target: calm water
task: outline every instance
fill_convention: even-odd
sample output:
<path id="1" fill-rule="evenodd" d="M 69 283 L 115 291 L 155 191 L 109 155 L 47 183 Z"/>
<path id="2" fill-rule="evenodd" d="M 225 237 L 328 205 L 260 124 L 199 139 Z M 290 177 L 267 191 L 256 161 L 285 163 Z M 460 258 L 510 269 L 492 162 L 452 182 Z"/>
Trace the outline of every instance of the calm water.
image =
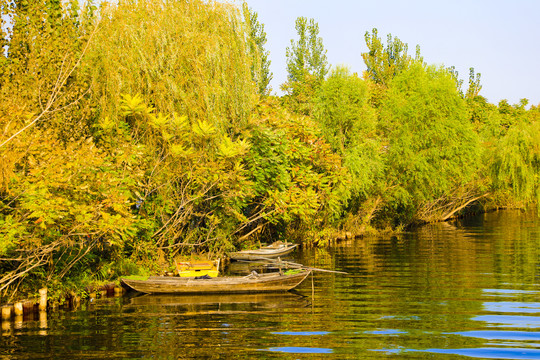
<path id="1" fill-rule="evenodd" d="M 317 267 L 345 271 L 351 275 L 319 273 L 305 281 L 295 292 L 275 295 L 213 296 L 200 297 L 147 296 L 101 299 L 73 311 L 57 311 L 44 318 L 13 324 L 0 335 L 0 359 L 108 359 L 112 358 L 201 359 L 454 359 L 540 359 L 540 223 L 534 214 L 515 211 L 500 211 L 452 223 L 428 226 L 402 236 L 382 239 L 344 242 L 331 249 L 304 249 L 293 256 L 299 262 Z"/>

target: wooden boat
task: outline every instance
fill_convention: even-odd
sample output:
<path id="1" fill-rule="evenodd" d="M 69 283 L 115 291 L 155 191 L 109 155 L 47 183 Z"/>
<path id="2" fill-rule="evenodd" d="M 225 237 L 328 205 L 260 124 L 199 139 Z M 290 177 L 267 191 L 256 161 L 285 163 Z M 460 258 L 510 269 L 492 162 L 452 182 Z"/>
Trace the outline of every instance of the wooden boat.
<path id="1" fill-rule="evenodd" d="M 252 274 L 242 277 L 191 278 L 158 276 L 145 279 L 141 279 L 125 278 L 121 279 L 122 284 L 134 290 L 144 293 L 148 293 L 157 294 L 161 293 L 188 294 L 219 294 L 278 292 L 291 290 L 300 284 L 311 272 L 311 270 L 296 269 L 298 270 L 290 270 L 284 273 L 277 272 L 261 274 Z"/>
<path id="2" fill-rule="evenodd" d="M 213 260 L 200 260 L 180 261 L 176 261 L 176 265 L 178 273 L 180 277 L 194 277 L 207 275 L 211 277 L 217 277 L 219 273 L 219 269 L 220 259 L 212 261 Z"/>
<path id="3" fill-rule="evenodd" d="M 299 244 L 293 244 L 278 242 L 271 245 L 257 249 L 251 250 L 245 250 L 237 252 L 231 253 L 229 256 L 231 260 L 260 260 L 264 258 L 275 258 L 279 257 L 284 256 L 292 252 Z"/>

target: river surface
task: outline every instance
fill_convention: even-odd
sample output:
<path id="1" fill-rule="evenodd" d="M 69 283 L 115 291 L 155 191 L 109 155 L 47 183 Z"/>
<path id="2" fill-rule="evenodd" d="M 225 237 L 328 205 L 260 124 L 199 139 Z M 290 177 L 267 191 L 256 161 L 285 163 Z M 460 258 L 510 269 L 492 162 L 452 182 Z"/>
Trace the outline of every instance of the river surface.
<path id="1" fill-rule="evenodd" d="M 58 310 L 43 317 L 12 324 L 0 335 L 0 359 L 241 359 L 540 359 L 540 222 L 533 212 L 499 211 L 448 223 L 426 226 L 402 235 L 376 239 L 360 239 L 340 243 L 329 249 L 299 249 L 291 259 L 310 266 L 348 272 L 349 275 L 320 272 L 309 278 L 294 291 L 286 294 L 184 297 L 178 296 L 129 296 L 99 299 L 72 311 Z"/>

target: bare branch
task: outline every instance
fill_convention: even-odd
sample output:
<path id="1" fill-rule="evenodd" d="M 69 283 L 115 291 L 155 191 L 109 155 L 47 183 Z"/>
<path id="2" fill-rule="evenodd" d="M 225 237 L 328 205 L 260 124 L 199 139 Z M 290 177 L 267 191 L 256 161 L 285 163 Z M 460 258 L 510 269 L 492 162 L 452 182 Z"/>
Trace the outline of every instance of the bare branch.
<path id="1" fill-rule="evenodd" d="M 442 217 L 442 220 L 445 221 L 449 219 L 451 217 L 457 212 L 464 208 L 473 202 L 474 202 L 480 199 L 489 195 L 489 193 L 485 193 L 485 194 L 478 196 L 472 199 L 471 199 L 462 205 L 454 209 L 446 215 Z"/>

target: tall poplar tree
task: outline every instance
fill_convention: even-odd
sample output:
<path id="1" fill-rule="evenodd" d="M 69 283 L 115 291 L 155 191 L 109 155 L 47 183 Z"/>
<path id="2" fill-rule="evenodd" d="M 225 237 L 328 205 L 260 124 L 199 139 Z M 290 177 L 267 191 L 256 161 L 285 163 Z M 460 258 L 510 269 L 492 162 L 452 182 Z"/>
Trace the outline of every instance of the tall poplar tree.
<path id="1" fill-rule="evenodd" d="M 264 29 L 264 25 L 259 22 L 257 13 L 248 7 L 247 3 L 243 3 L 243 12 L 244 20 L 248 28 L 249 42 L 249 49 L 253 59 L 253 63 L 251 67 L 252 78 L 257 85 L 258 93 L 262 95 L 267 95 L 270 91 L 269 84 L 273 77 L 273 75 L 270 69 L 269 51 L 264 48 L 267 41 L 266 33 Z"/>
<path id="2" fill-rule="evenodd" d="M 411 58 L 407 53 L 408 49 L 408 44 L 404 43 L 397 37 L 393 38 L 391 34 L 387 34 L 387 42 L 386 47 L 379 36 L 376 28 L 373 28 L 371 34 L 368 32 L 365 33 L 365 40 L 368 48 L 368 52 L 362 54 L 363 59 L 367 67 L 367 71 L 369 76 L 375 83 L 387 86 L 389 81 L 399 73 L 405 69 Z M 417 58 L 420 58 L 420 54 L 419 47 L 417 47 Z"/>
<path id="3" fill-rule="evenodd" d="M 322 39 L 319 35 L 319 25 L 312 19 L 308 20 L 304 17 L 297 18 L 295 27 L 299 37 L 298 41 L 291 40 L 291 47 L 287 47 L 286 53 L 287 59 L 288 80 L 292 82 L 304 82 L 307 76 L 315 77 L 319 83 L 323 80 L 328 71 L 328 64 L 326 54 Z"/>
<path id="4" fill-rule="evenodd" d="M 478 96 L 482 88 L 482 86 L 480 83 L 481 77 L 481 73 L 476 73 L 475 75 L 475 71 L 473 67 L 472 66 L 469 70 L 469 86 L 465 95 L 467 99 L 473 99 L 477 96 Z"/>
<path id="5" fill-rule="evenodd" d="M 303 16 L 296 19 L 296 30 L 299 37 L 297 41 L 291 40 L 291 46 L 287 47 L 286 54 L 287 60 L 288 82 L 282 85 L 282 89 L 289 94 L 290 106 L 293 110 L 307 115 L 311 113 L 312 109 L 312 101 L 317 91 L 320 87 L 329 69 L 326 54 L 322 39 L 319 35 L 319 25 L 312 19 L 309 20 Z"/>

